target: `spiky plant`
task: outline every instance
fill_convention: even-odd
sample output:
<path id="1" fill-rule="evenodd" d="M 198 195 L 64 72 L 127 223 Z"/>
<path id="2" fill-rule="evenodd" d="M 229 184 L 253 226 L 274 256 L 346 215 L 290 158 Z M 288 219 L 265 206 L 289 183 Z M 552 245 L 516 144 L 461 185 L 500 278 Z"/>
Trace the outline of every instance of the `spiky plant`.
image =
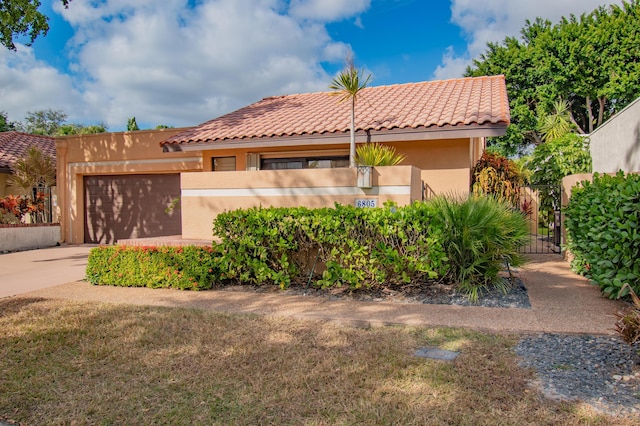
<path id="1" fill-rule="evenodd" d="M 619 311 L 615 315 L 617 319 L 615 326 L 615 330 L 622 338 L 628 344 L 632 345 L 640 341 L 640 299 L 633 290 L 626 282 L 619 293 L 623 293 L 625 289 L 628 289 L 633 301 L 633 305 Z"/>
<path id="2" fill-rule="evenodd" d="M 434 221 L 443 231 L 442 238 L 449 264 L 449 279 L 457 283 L 459 290 L 467 295 L 471 301 L 476 301 L 483 290 L 494 285 L 506 293 L 511 283 L 500 276 L 500 272 L 508 266 L 519 266 L 525 261 L 518 249 L 528 240 L 528 229 L 525 217 L 518 212 L 514 212 L 507 203 L 499 201 L 492 197 L 483 195 L 464 198 L 455 198 L 440 196 L 433 199 L 428 203 L 433 210 Z"/>
<path id="3" fill-rule="evenodd" d="M 571 119 L 569 103 L 565 100 L 560 99 L 554 103 L 554 109 L 552 113 L 545 116 L 540 120 L 538 127 L 539 131 L 542 133 L 543 141 L 548 142 L 559 138 L 571 132 L 576 128 Z"/>
<path id="4" fill-rule="evenodd" d="M 367 143 L 357 147 L 355 160 L 357 165 L 364 166 L 392 166 L 400 164 L 406 158 L 403 154 L 397 153 L 394 147 L 377 143 Z"/>

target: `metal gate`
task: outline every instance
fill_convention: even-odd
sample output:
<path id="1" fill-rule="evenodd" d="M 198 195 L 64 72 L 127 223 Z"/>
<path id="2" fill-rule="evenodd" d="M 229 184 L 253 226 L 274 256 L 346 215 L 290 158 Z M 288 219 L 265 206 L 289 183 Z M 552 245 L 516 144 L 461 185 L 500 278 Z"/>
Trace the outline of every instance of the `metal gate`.
<path id="1" fill-rule="evenodd" d="M 562 249 L 561 194 L 561 185 L 538 185 L 534 186 L 520 187 L 520 210 L 527 216 L 529 228 L 529 240 L 527 244 L 521 248 L 521 253 L 538 254 L 548 254 L 553 253 L 560 254 Z"/>

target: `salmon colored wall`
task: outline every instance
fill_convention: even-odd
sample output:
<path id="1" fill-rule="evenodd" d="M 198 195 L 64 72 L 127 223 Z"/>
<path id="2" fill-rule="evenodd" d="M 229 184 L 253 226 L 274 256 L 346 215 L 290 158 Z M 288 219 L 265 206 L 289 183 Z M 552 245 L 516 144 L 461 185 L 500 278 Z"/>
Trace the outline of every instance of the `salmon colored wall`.
<path id="1" fill-rule="evenodd" d="M 470 186 L 470 177 L 471 169 L 484 150 L 484 138 L 467 139 L 469 138 L 458 139 L 396 142 L 388 143 L 407 158 L 402 164 L 414 166 L 422 170 L 422 179 L 425 183 L 428 195 L 439 194 L 468 194 Z M 257 153 L 263 155 L 272 155 L 277 152 L 293 157 L 300 156 L 313 152 L 313 155 L 348 155 L 348 146 L 344 145 L 328 145 L 319 150 L 317 146 L 301 146 L 292 151 L 291 147 L 279 147 L 260 149 L 228 149 L 203 152 L 203 171 L 211 171 L 211 157 L 221 157 L 236 156 L 236 170 L 242 171 L 246 170 L 246 154 L 251 153 Z"/>
<path id="2" fill-rule="evenodd" d="M 422 170 L 422 179 L 425 184 L 427 196 L 438 194 L 468 194 L 470 186 L 470 175 L 472 164 L 470 139 L 454 139 L 452 140 L 443 140 L 399 142 L 389 144 L 395 147 L 397 152 L 404 154 L 406 158 L 402 164 L 410 164 Z"/>
<path id="3" fill-rule="evenodd" d="M 163 153 L 159 142 L 185 130 L 185 128 L 142 131 L 56 137 L 58 202 L 61 214 L 61 234 L 64 241 L 74 244 L 84 243 L 84 199 L 83 176 L 90 175 L 144 174 L 155 173 L 173 173 L 185 171 L 202 171 L 202 156 L 196 152 L 179 152 Z"/>
<path id="4" fill-rule="evenodd" d="M 236 156 L 236 170 L 241 171 L 246 171 L 246 156 L 250 153 L 256 153 L 267 156 L 268 154 L 272 159 L 274 154 L 282 153 L 284 157 L 292 157 L 310 155 L 349 155 L 348 146 L 342 145 L 325 145 L 320 151 L 317 146 L 283 147 L 278 147 L 259 149 L 227 149 L 211 151 L 203 151 L 203 171 L 212 171 L 212 163 L 211 159 L 214 157 L 227 157 Z"/>
<path id="5" fill-rule="evenodd" d="M 377 199 L 379 207 L 388 199 L 404 206 L 413 201 L 421 199 L 422 190 L 419 170 L 415 166 L 377 167 L 373 172 L 371 189 L 356 188 L 356 170 L 347 168 L 334 169 L 278 170 L 223 172 L 182 173 L 181 178 L 182 195 L 181 199 L 182 217 L 182 234 L 184 239 L 212 239 L 212 222 L 217 214 L 230 210 L 260 206 L 266 207 L 271 206 L 281 207 L 304 206 L 312 208 L 333 206 L 335 202 L 343 204 L 353 205 L 356 199 Z"/>

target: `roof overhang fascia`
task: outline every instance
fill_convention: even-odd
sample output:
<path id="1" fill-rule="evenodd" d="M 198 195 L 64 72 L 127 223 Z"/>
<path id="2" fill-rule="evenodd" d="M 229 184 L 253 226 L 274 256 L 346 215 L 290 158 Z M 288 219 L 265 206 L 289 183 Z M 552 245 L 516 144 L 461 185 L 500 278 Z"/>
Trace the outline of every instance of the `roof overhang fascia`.
<path id="1" fill-rule="evenodd" d="M 490 124 L 469 126 L 455 126 L 441 127 L 434 129 L 401 129 L 360 131 L 356 132 L 356 143 L 375 142 L 397 142 L 427 140 L 472 138 L 481 137 L 496 137 L 506 135 L 507 123 Z M 341 133 L 337 134 L 322 134 L 253 138 L 234 139 L 162 145 L 165 151 L 197 151 L 245 148 L 290 147 L 306 145 L 331 145 L 349 143 L 350 139 L 349 133 Z"/>

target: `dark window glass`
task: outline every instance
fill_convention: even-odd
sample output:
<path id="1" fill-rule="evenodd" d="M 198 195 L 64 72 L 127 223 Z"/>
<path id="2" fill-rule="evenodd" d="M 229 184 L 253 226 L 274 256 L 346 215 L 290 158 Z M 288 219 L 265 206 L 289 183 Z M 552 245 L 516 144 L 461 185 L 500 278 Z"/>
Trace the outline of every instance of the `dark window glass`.
<path id="1" fill-rule="evenodd" d="M 341 155 L 336 157 L 300 157 L 292 158 L 262 159 L 261 162 L 261 170 L 284 170 L 288 169 L 329 168 L 334 168 L 349 167 L 349 158 Z"/>

